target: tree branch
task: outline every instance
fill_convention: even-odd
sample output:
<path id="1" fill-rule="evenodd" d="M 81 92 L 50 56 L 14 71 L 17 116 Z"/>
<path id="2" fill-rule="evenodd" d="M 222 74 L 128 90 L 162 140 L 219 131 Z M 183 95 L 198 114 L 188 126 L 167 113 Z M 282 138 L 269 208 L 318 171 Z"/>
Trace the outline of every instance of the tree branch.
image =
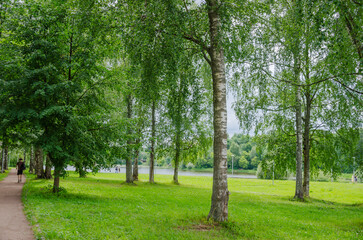
<path id="1" fill-rule="evenodd" d="M 181 36 L 185 39 L 195 43 L 203 48 L 203 50 L 209 51 L 209 47 L 205 46 L 205 44 L 200 40 L 196 38 L 193 35 L 185 33 Z"/>
<path id="2" fill-rule="evenodd" d="M 285 135 L 286 135 L 290 137 L 293 137 L 297 135 L 295 134 L 288 134 L 287 131 L 286 133 L 282 127 L 281 130 Z"/>
<path id="3" fill-rule="evenodd" d="M 210 66 L 212 65 L 210 64 L 212 64 L 210 59 L 208 57 L 205 52 L 205 50 L 200 51 L 202 52 L 203 56 Z"/>
<path id="4" fill-rule="evenodd" d="M 348 86 L 344 84 L 340 81 L 336 79 L 333 79 L 333 81 L 337 82 L 347 89 L 353 92 L 357 93 L 361 95 L 363 95 L 363 92 L 361 92 L 357 90 L 353 89 Z"/>
<path id="5" fill-rule="evenodd" d="M 308 84 L 296 84 L 293 82 L 286 80 L 277 78 L 273 76 L 265 70 L 264 69 L 260 69 L 264 72 L 269 76 L 274 79 L 278 81 L 288 83 L 294 86 L 304 87 L 308 87 L 314 85 L 315 85 L 328 80 L 332 80 L 339 83 L 344 87 L 349 90 L 356 93 L 363 95 L 363 92 L 361 92 L 357 90 L 351 88 L 340 81 L 335 78 L 337 78 L 343 76 L 357 75 L 359 76 L 363 74 L 361 73 L 354 73 L 342 74 L 331 76 L 321 80 Z"/>
<path id="6" fill-rule="evenodd" d="M 93 89 L 96 85 L 100 84 L 104 81 L 100 81 L 93 84 L 93 85 L 85 90 L 75 102 L 74 101 L 73 107 L 77 105 L 82 98 L 87 94 L 89 90 Z M 103 80 L 105 80 L 104 78 Z"/>
<path id="7" fill-rule="evenodd" d="M 187 7 L 187 4 L 185 0 L 183 0 L 185 9 L 186 9 L 186 12 L 189 13 L 189 11 Z"/>

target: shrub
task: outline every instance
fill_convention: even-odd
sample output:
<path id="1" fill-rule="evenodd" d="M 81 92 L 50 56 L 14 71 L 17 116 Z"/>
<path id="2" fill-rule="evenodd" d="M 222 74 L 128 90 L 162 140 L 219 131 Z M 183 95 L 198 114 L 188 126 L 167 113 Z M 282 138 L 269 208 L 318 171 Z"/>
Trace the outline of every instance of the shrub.
<path id="1" fill-rule="evenodd" d="M 189 163 L 185 166 L 189 169 L 190 169 L 194 168 L 194 164 L 190 163 Z"/>

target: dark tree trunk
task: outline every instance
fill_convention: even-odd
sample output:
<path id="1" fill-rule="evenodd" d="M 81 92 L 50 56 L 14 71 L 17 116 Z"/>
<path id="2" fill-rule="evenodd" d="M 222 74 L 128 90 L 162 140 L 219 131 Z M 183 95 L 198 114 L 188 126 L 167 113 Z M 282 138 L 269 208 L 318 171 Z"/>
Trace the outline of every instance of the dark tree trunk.
<path id="1" fill-rule="evenodd" d="M 44 161 L 43 152 L 41 148 L 37 147 L 35 151 L 35 160 L 36 164 L 35 168 L 35 172 L 37 176 L 37 178 L 44 178 L 44 167 L 43 169 Z"/>
<path id="2" fill-rule="evenodd" d="M 296 184 L 295 197 L 293 198 L 303 199 L 303 192 L 302 173 L 302 126 L 301 105 L 301 91 L 300 87 L 297 87 L 296 98 Z"/>
<path id="3" fill-rule="evenodd" d="M 310 173 L 310 105 L 309 103 L 306 107 L 305 119 L 304 134 L 304 149 L 303 147 L 304 155 L 304 183 L 303 181 L 304 196 L 309 197 L 309 193 Z"/>
<path id="4" fill-rule="evenodd" d="M 173 182 L 178 185 L 178 170 L 180 162 L 180 157 L 182 149 L 181 148 L 181 134 L 182 134 L 181 130 L 181 126 L 182 116 L 181 111 L 182 107 L 181 98 L 182 92 L 181 94 L 182 89 L 181 88 L 182 82 L 179 82 L 178 90 L 177 95 L 177 105 L 176 114 L 174 117 L 173 121 L 175 125 L 175 150 L 174 169 L 174 173 Z"/>
<path id="5" fill-rule="evenodd" d="M 311 94 L 311 90 L 309 85 L 305 89 L 305 101 L 306 103 L 304 117 L 304 129 L 303 144 L 304 166 L 304 174 L 303 189 L 305 197 L 309 197 L 310 171 L 310 129 L 311 109 L 311 105 L 314 97 Z M 310 84 L 310 57 L 309 53 L 310 47 L 310 33 L 309 22 L 305 26 L 305 49 L 304 53 L 305 57 L 305 70 L 306 84 Z"/>
<path id="6" fill-rule="evenodd" d="M 51 171 L 52 164 L 51 163 L 49 155 L 47 153 L 46 158 L 46 164 L 45 173 L 45 177 L 46 179 L 50 179 L 52 178 Z"/>
<path id="7" fill-rule="evenodd" d="M 138 165 L 139 151 L 139 147 L 138 147 L 140 143 L 140 138 L 138 137 L 136 141 L 136 144 L 135 155 L 133 169 L 133 179 L 134 181 L 138 181 Z"/>
<path id="8" fill-rule="evenodd" d="M 30 153 L 29 169 L 29 173 L 33 173 L 34 171 L 34 167 L 35 169 L 34 164 L 35 166 L 34 153 L 34 148 L 35 147 L 31 146 Z"/>
<path id="9" fill-rule="evenodd" d="M 223 222 L 228 220 L 228 205 L 229 195 L 227 179 L 227 118 L 226 95 L 226 85 L 225 68 L 223 47 L 219 44 L 222 37 L 220 30 L 221 26 L 219 12 L 220 1 L 216 0 L 207 0 L 211 46 L 208 51 L 211 58 L 210 60 L 213 82 L 213 100 L 214 122 L 214 160 L 213 183 L 213 189 L 211 201 L 211 208 L 207 218 L 215 220 L 213 221 Z"/>
<path id="10" fill-rule="evenodd" d="M 2 148 L 1 155 L 1 172 L 2 174 L 5 170 L 4 169 L 4 164 L 5 160 L 4 157 L 5 159 L 4 152 L 4 148 Z"/>
<path id="11" fill-rule="evenodd" d="M 87 173 L 86 171 L 86 167 L 83 167 L 82 160 L 81 162 L 80 160 L 76 162 L 75 165 L 76 172 L 79 174 L 79 178 L 85 178 Z"/>
<path id="12" fill-rule="evenodd" d="M 79 178 L 86 178 L 86 170 L 81 167 L 79 170 L 78 168 Z"/>
<path id="13" fill-rule="evenodd" d="M 174 170 L 174 175 L 173 179 L 174 183 L 178 184 L 178 169 L 180 161 L 180 152 L 181 148 L 180 143 L 180 133 L 177 129 L 176 144 L 175 158 L 174 165 L 175 163 Z"/>
<path id="14" fill-rule="evenodd" d="M 55 193 L 59 192 L 59 187 L 60 187 L 59 183 L 60 181 L 60 172 L 61 172 L 59 168 L 55 168 L 54 173 L 54 180 L 53 189 L 53 193 Z"/>
<path id="15" fill-rule="evenodd" d="M 4 149 L 4 170 L 8 170 L 9 161 L 8 152 L 8 146 L 5 146 Z"/>
<path id="16" fill-rule="evenodd" d="M 149 181 L 150 183 L 154 183 L 154 158 L 155 136 L 155 99 L 152 103 L 152 127 L 151 131 L 152 131 L 151 141 L 150 158 L 150 166 L 149 177 Z"/>
<path id="17" fill-rule="evenodd" d="M 180 183 L 178 181 L 178 176 L 179 160 L 179 154 L 180 153 L 176 152 L 175 161 L 174 171 L 173 182 L 176 184 Z"/>
<path id="18" fill-rule="evenodd" d="M 310 93 L 310 86 L 307 86 L 305 90 L 305 97 L 306 103 L 304 117 L 304 133 L 303 144 L 304 166 L 304 174 L 303 189 L 305 197 L 309 197 L 310 174 L 310 128 L 311 110 L 311 106 L 313 99 Z M 309 36 L 309 24 L 307 24 L 305 32 L 306 36 L 305 37 L 305 61 L 306 61 L 305 65 L 305 69 L 306 83 L 310 85 L 310 62 L 309 49 L 310 45 Z"/>
<path id="19" fill-rule="evenodd" d="M 127 103 L 127 117 L 129 120 L 128 131 L 127 150 L 126 169 L 126 181 L 127 183 L 131 183 L 133 182 L 132 165 L 132 138 L 131 140 L 132 130 L 131 122 L 132 118 L 132 98 L 130 94 L 127 97 L 126 101 Z"/>
<path id="20" fill-rule="evenodd" d="M 24 148 L 24 156 L 23 157 L 24 163 L 26 166 L 27 155 L 26 148 Z"/>

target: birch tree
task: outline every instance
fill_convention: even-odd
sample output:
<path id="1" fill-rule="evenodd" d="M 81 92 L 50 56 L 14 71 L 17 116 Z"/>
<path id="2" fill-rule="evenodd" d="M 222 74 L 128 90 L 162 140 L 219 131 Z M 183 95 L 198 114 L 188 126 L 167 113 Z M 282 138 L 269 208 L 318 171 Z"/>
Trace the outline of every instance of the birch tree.
<path id="1" fill-rule="evenodd" d="M 126 18 L 127 29 L 139 33 L 138 37 L 142 37 L 146 34 L 154 34 L 168 43 L 170 47 L 164 48 L 164 53 L 171 53 L 174 45 L 180 41 L 187 41 L 191 43 L 193 48 L 197 50 L 202 58 L 204 58 L 210 66 L 213 84 L 214 153 L 213 191 L 212 196 L 211 207 L 208 217 L 216 221 L 227 221 L 228 217 L 228 205 L 229 195 L 227 179 L 227 139 L 226 86 L 226 59 L 243 55 L 235 49 L 237 41 L 244 38 L 252 21 L 250 16 L 243 10 L 253 5 L 249 3 L 219 1 L 220 0 L 207 0 L 206 2 L 192 1 L 149 1 L 133 3 L 126 2 L 120 3 L 126 10 L 123 14 Z M 241 24 L 233 24 L 237 21 Z M 238 46 L 242 43 L 238 42 Z"/>
<path id="2" fill-rule="evenodd" d="M 245 85 L 235 85 L 239 91 L 237 95 L 239 99 L 236 104 L 237 113 L 243 125 L 255 124 L 256 129 L 280 132 L 269 135 L 280 138 L 282 133 L 288 136 L 298 136 L 296 131 L 292 133 L 292 109 L 299 105 L 296 99 L 300 99 L 303 137 L 304 176 L 303 188 L 305 196 L 309 197 L 309 183 L 311 166 L 316 172 L 319 167 L 319 161 L 310 162 L 310 144 L 317 129 L 329 129 L 333 131 L 346 127 L 359 125 L 359 112 L 361 108 L 361 101 L 360 90 L 362 86 L 357 80 L 361 78 L 357 69 L 357 58 L 349 45 L 349 37 L 337 26 L 333 6 L 325 1 L 294 1 L 289 4 L 277 3 L 267 8 L 266 17 L 260 19 L 258 26 L 255 30 L 256 39 L 252 44 L 256 50 L 244 67 L 252 82 L 242 81 Z M 284 162 L 278 162 L 292 170 L 292 166 L 288 156 Z M 274 146 L 278 145 L 278 141 L 270 141 Z M 299 125 L 295 116 L 295 127 Z M 299 77 L 292 78 L 298 72 Z M 300 14 L 295 8 L 300 7 Z M 295 103 L 291 97 L 295 95 Z M 298 91 L 301 96 L 296 98 Z M 239 74 L 235 77 L 241 80 Z M 295 154 L 301 153 L 299 149 Z M 255 92 L 254 96 L 250 92 Z M 296 17 L 300 18 L 299 22 Z M 241 91 L 242 87 L 246 88 Z"/>

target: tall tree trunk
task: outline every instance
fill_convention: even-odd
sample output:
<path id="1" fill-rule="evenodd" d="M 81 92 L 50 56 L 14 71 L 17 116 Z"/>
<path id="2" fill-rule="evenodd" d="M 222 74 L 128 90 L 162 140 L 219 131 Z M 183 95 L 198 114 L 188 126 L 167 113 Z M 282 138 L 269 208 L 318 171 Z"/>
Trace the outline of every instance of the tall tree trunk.
<path id="1" fill-rule="evenodd" d="M 35 174 L 37 177 L 38 179 L 40 175 L 41 177 L 41 175 L 39 167 L 40 163 L 39 165 L 40 157 L 40 149 L 37 147 L 36 146 L 35 153 Z"/>
<path id="2" fill-rule="evenodd" d="M 81 160 L 78 160 L 75 164 L 76 172 L 78 172 L 79 176 L 79 178 L 85 178 L 87 174 L 86 167 L 83 167 L 83 164 Z"/>
<path id="3" fill-rule="evenodd" d="M 44 178 L 44 167 L 43 169 L 44 161 L 43 152 L 41 148 L 37 147 L 35 151 L 35 162 L 36 160 L 35 172 L 37 176 L 37 178 Z"/>
<path id="4" fill-rule="evenodd" d="M 311 109 L 311 105 L 313 98 L 310 93 L 310 86 L 305 87 L 305 96 L 306 102 L 304 118 L 304 135 L 303 144 L 304 166 L 304 177 L 303 186 L 304 196 L 309 197 L 310 172 L 310 127 Z M 304 51 L 305 59 L 305 68 L 306 84 L 310 84 L 310 55 L 309 57 L 310 40 L 309 42 L 310 36 L 309 23 L 307 23 L 305 27 L 305 53 Z"/>
<path id="5" fill-rule="evenodd" d="M 130 93 L 127 97 L 126 101 L 127 103 L 127 117 L 129 120 L 128 131 L 127 150 L 126 169 L 126 181 L 127 183 L 131 183 L 133 182 L 132 165 L 132 141 L 131 137 L 132 133 L 131 125 L 132 115 L 132 98 Z"/>
<path id="6" fill-rule="evenodd" d="M 295 198 L 303 199 L 303 192 L 302 173 L 302 126 L 301 105 L 301 91 L 300 87 L 297 87 L 296 98 L 296 181 Z"/>
<path id="7" fill-rule="evenodd" d="M 133 170 L 133 179 L 134 181 L 138 181 L 139 180 L 138 177 L 138 166 L 139 150 L 140 138 L 139 136 L 136 140 L 136 145 L 134 161 Z"/>
<path id="8" fill-rule="evenodd" d="M 35 147 L 31 146 L 30 153 L 29 169 L 29 173 L 31 173 L 31 175 L 34 171 L 35 160 L 34 159 L 34 148 Z"/>
<path id="9" fill-rule="evenodd" d="M 23 151 L 24 155 L 23 156 L 24 164 L 26 164 L 27 156 L 26 152 L 26 148 L 24 148 L 24 153 Z"/>
<path id="10" fill-rule="evenodd" d="M 151 141 L 150 158 L 150 166 L 149 177 L 149 181 L 150 183 L 154 183 L 154 162 L 155 148 L 154 150 L 155 144 L 155 108 L 155 100 L 153 100 L 152 105 L 152 127 L 151 131 L 152 131 L 151 137 Z"/>
<path id="11" fill-rule="evenodd" d="M 309 197 L 309 193 L 310 173 L 310 116 L 311 106 L 310 97 L 308 94 L 307 99 L 307 103 L 305 113 L 304 122 L 305 120 L 304 133 L 304 149 L 303 147 L 304 155 L 304 183 L 303 181 L 304 196 Z"/>
<path id="12" fill-rule="evenodd" d="M 296 183 L 295 194 L 294 198 L 303 199 L 304 194 L 303 189 L 302 168 L 302 116 L 301 95 L 301 86 L 296 86 L 296 95 L 295 104 L 296 104 L 295 108 L 296 134 Z M 300 83 L 300 72 L 299 68 L 295 66 L 295 80 L 296 84 L 299 85 Z M 295 65 L 297 64 L 297 58 L 295 58 Z"/>
<path id="13" fill-rule="evenodd" d="M 174 170 L 174 175 L 173 180 L 175 184 L 178 184 L 178 170 L 180 162 L 181 146 L 181 118 L 182 120 L 181 110 L 182 106 L 181 105 L 181 85 L 182 83 L 180 82 L 178 87 L 177 100 L 176 118 L 173 121 L 175 125 L 176 134 L 175 137 L 175 151 Z"/>
<path id="14" fill-rule="evenodd" d="M 310 193 L 310 135 L 310 122 L 311 106 L 314 96 L 311 96 L 311 89 L 309 85 L 310 83 L 310 53 L 309 55 L 310 47 L 310 22 L 308 21 L 305 25 L 305 48 L 304 52 L 305 62 L 305 76 L 306 80 L 305 82 L 308 86 L 305 87 L 305 102 L 306 102 L 304 118 L 304 137 L 303 141 L 304 147 L 303 149 L 304 153 L 304 180 L 303 184 L 304 194 L 305 197 L 309 197 Z M 311 8 L 308 9 L 309 14 L 311 14 Z M 308 20 L 310 16 L 309 15 Z"/>
<path id="15" fill-rule="evenodd" d="M 4 155 L 5 153 L 4 162 L 4 170 L 8 170 L 9 161 L 8 152 L 8 146 L 5 146 L 4 149 Z"/>
<path id="16" fill-rule="evenodd" d="M 49 155 L 48 153 L 46 156 L 46 162 L 45 173 L 45 177 L 46 179 L 50 179 L 52 178 L 51 171 L 51 166 L 52 166 Z"/>
<path id="17" fill-rule="evenodd" d="M 55 193 L 59 192 L 59 188 L 60 186 L 59 184 L 60 180 L 60 176 L 61 170 L 57 167 L 55 167 L 54 174 L 54 180 L 53 189 L 53 193 Z"/>
<path id="18" fill-rule="evenodd" d="M 1 173 L 4 173 L 5 169 L 4 171 L 4 164 L 5 160 L 4 157 L 5 159 L 4 152 L 4 148 L 2 148 L 1 155 Z"/>
<path id="19" fill-rule="evenodd" d="M 292 52 L 293 53 L 294 65 L 295 94 L 295 110 L 296 150 L 296 181 L 295 194 L 294 199 L 303 199 L 304 194 L 303 191 L 302 166 L 302 105 L 301 101 L 300 72 L 301 74 L 300 65 L 300 41 L 302 17 L 302 1 L 300 0 L 293 1 L 294 7 L 294 26 L 295 30 L 293 38 L 294 40 Z"/>
<path id="20" fill-rule="evenodd" d="M 209 25 L 210 33 L 210 39 L 211 45 L 208 52 L 211 58 L 210 62 L 211 66 L 213 82 L 213 91 L 214 129 L 214 160 L 213 183 L 213 189 L 211 201 L 211 208 L 208 215 L 208 219 L 212 218 L 215 221 L 223 222 L 228 220 L 228 205 L 229 195 L 227 177 L 227 118 L 226 95 L 226 85 L 225 68 L 223 47 L 221 46 L 220 41 L 222 37 L 220 31 L 221 26 L 219 12 L 220 1 L 216 0 L 207 0 L 208 8 Z"/>
<path id="21" fill-rule="evenodd" d="M 174 170 L 174 175 L 173 179 L 174 183 L 178 184 L 178 169 L 180 162 L 180 152 L 181 148 L 180 143 L 180 133 L 177 129 L 176 144 L 175 158 L 174 165 L 175 163 Z"/>

